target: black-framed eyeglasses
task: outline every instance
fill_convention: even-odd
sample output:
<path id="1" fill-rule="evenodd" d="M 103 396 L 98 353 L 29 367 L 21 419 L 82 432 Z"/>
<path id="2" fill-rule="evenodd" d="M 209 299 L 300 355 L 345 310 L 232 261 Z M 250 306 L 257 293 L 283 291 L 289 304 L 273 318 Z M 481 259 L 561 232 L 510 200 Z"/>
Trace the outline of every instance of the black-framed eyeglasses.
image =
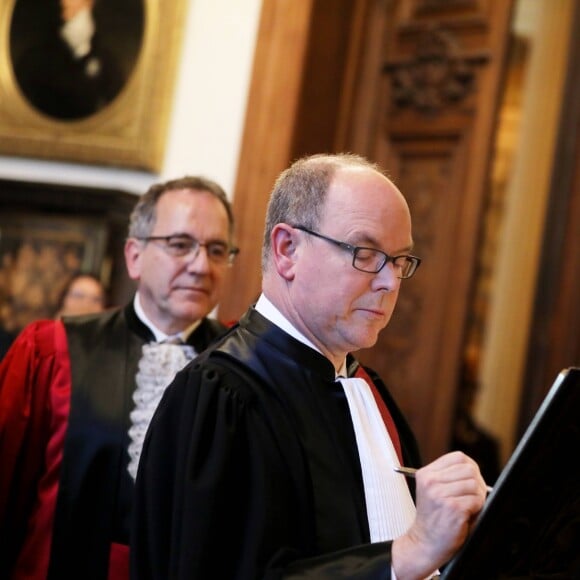
<path id="1" fill-rule="evenodd" d="M 235 256 L 239 253 L 239 249 L 219 240 L 206 242 L 202 242 L 188 235 L 180 234 L 181 235 L 137 237 L 140 241 L 149 242 L 160 242 L 162 247 L 167 254 L 179 258 L 188 256 L 194 259 L 198 256 L 201 247 L 205 248 L 209 260 L 214 263 L 220 265 L 229 265 L 233 263 Z"/>
<path id="2" fill-rule="evenodd" d="M 292 227 L 331 243 L 351 253 L 353 257 L 352 266 L 357 270 L 369 273 L 377 273 L 381 271 L 388 262 L 392 263 L 399 279 L 406 279 L 412 277 L 421 262 L 421 258 L 411 255 L 403 255 L 391 256 L 380 250 L 373 248 L 357 246 L 331 238 L 300 225 L 292 225 Z"/>

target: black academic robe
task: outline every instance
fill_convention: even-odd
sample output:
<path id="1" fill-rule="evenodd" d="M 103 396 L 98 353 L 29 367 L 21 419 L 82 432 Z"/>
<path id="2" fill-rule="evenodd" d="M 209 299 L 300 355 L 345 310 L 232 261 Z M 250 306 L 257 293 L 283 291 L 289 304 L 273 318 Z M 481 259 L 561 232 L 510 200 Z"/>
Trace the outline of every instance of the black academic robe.
<path id="1" fill-rule="evenodd" d="M 390 577 L 390 542 L 370 544 L 363 485 L 355 438 L 347 403 L 330 360 L 290 336 L 251 309 L 227 335 L 180 372 L 165 393 L 150 426 L 143 449 L 137 480 L 131 556 L 131 580 L 190 580 L 211 578 L 245 580 L 284 578 L 345 578 L 374 579 Z M 405 464 L 417 466 L 421 463 L 416 442 L 404 418 L 379 378 L 370 372 L 398 428 Z M 358 363 L 349 357 L 350 369 Z"/>

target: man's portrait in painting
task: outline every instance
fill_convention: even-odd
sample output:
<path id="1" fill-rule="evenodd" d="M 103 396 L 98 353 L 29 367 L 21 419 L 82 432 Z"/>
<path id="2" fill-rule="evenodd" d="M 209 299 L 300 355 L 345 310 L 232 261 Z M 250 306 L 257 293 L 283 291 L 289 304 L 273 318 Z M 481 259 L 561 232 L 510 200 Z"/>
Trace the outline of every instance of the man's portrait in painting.
<path id="1" fill-rule="evenodd" d="M 145 16 L 143 0 L 15 0 L 10 26 L 9 43 L 11 60 L 15 81 L 26 101 L 38 111 L 57 120 L 68 121 L 81 120 L 97 113 L 111 104 L 125 87 L 136 65 L 143 39 Z"/>

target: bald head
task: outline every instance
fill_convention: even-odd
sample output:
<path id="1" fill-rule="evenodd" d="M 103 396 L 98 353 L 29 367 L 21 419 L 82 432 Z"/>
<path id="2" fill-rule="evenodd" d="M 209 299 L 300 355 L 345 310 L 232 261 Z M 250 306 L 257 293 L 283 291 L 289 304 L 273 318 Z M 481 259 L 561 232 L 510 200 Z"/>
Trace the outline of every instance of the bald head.
<path id="1" fill-rule="evenodd" d="M 330 185 L 339 171 L 346 170 L 360 170 L 376 172 L 386 178 L 379 166 L 358 155 L 344 153 L 340 154 L 318 154 L 302 158 L 296 161 L 278 177 L 271 194 L 267 212 L 262 251 L 262 270 L 267 271 L 270 257 L 272 228 L 278 223 L 299 223 L 313 229 L 319 224 L 323 207 L 326 201 Z"/>

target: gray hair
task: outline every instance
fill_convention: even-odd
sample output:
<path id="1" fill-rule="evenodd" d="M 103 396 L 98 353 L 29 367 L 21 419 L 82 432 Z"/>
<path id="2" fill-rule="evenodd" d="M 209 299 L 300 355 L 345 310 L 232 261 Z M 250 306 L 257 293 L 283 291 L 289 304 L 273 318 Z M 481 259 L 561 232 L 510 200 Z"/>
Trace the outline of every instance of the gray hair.
<path id="1" fill-rule="evenodd" d="M 328 191 L 334 177 L 339 170 L 350 168 L 360 168 L 372 170 L 384 175 L 384 173 L 378 165 L 359 155 L 348 153 L 338 154 L 317 154 L 301 158 L 293 162 L 291 166 L 281 173 L 275 183 L 268 204 L 262 249 L 262 270 L 266 271 L 270 256 L 271 248 L 271 242 L 270 237 L 273 229 L 278 223 L 299 224 L 309 229 L 316 229 L 320 222 L 322 208 L 325 202 Z"/>
<path id="2" fill-rule="evenodd" d="M 199 176 L 186 176 L 153 185 L 139 199 L 130 216 L 128 232 L 128 238 L 144 238 L 150 236 L 154 228 L 156 220 L 156 210 L 159 199 L 167 192 L 181 190 L 190 190 L 209 193 L 218 199 L 226 210 L 228 219 L 230 242 L 233 236 L 234 224 L 233 210 L 225 192 L 220 185 L 210 179 Z"/>

